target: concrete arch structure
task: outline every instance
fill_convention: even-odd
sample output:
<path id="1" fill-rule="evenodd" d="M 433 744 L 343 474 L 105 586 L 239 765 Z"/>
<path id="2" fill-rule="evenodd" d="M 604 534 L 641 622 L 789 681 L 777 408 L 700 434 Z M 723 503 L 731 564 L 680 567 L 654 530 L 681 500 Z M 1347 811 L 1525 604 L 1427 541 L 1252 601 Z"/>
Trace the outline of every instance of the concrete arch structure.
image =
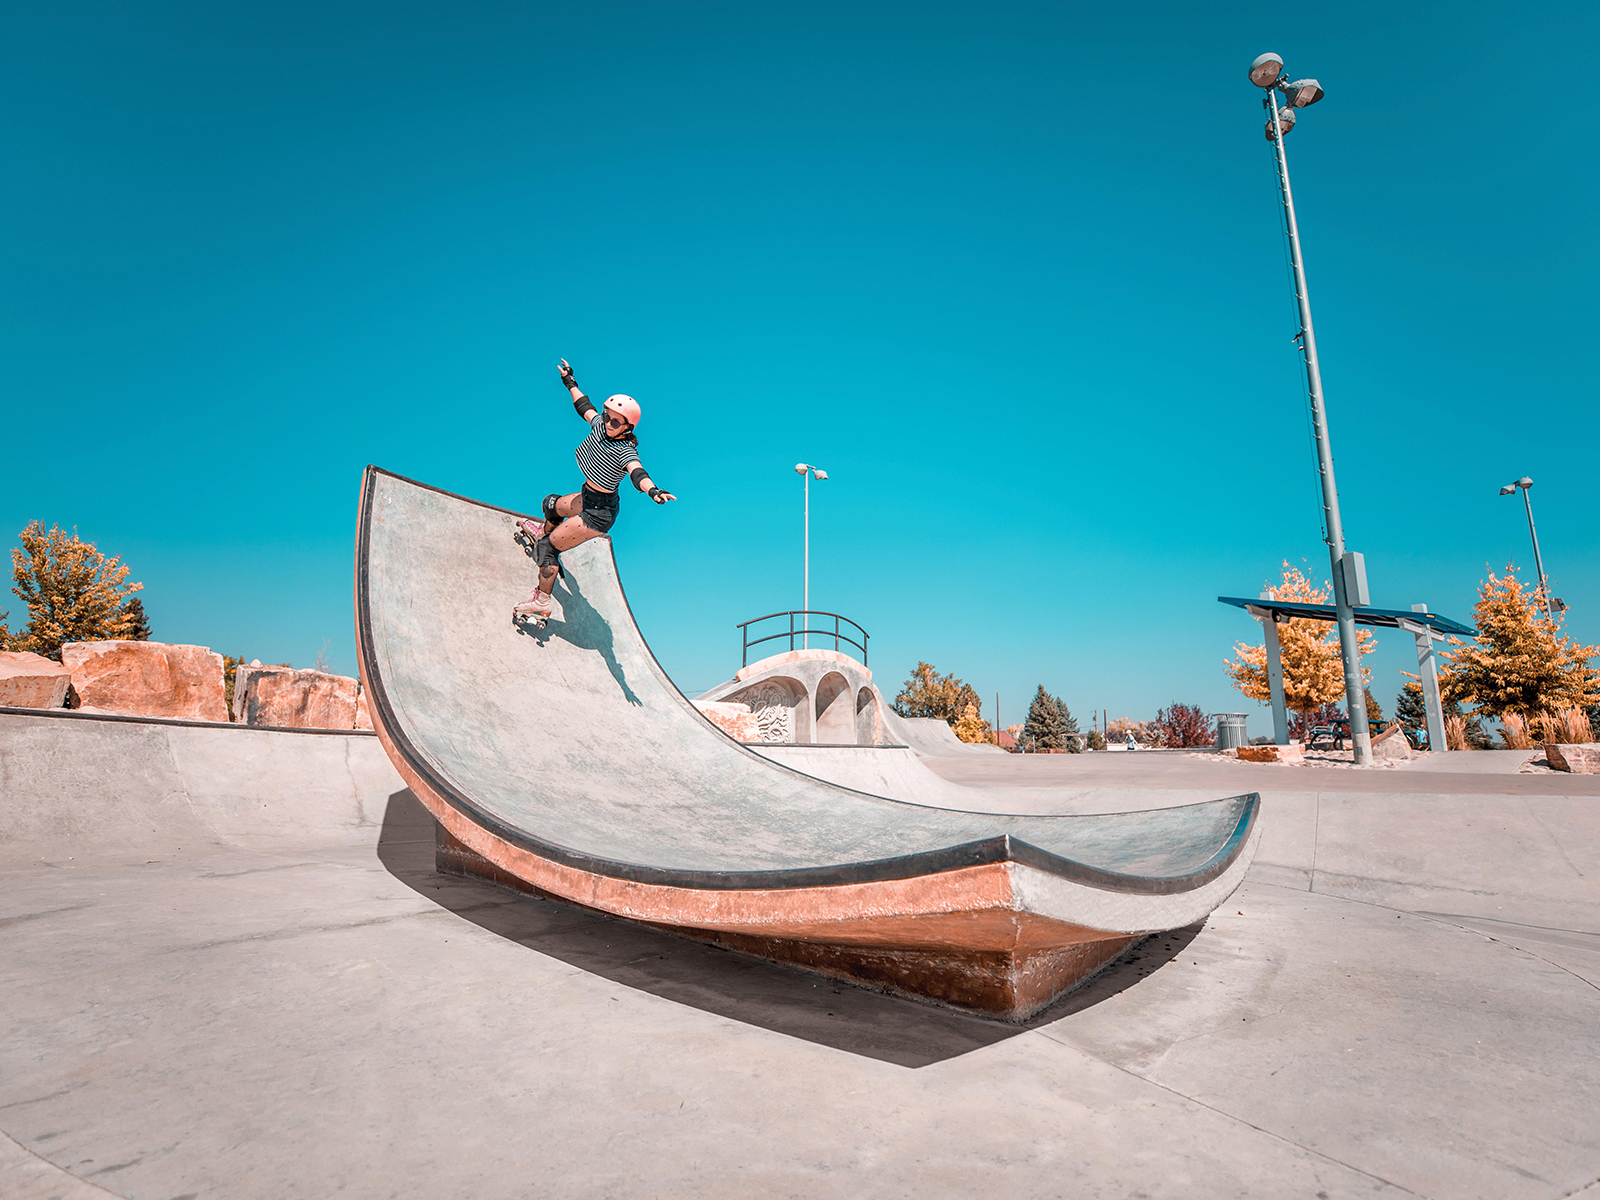
<path id="1" fill-rule="evenodd" d="M 696 697 L 696 702 L 746 703 L 759 718 L 762 707 L 770 702 L 770 685 L 782 686 L 796 711 L 784 724 L 769 720 L 761 726 L 761 743 L 812 745 L 898 745 L 880 714 L 886 706 L 872 681 L 872 672 L 859 661 L 832 649 L 813 648 L 782 652 L 745 666 L 734 677 Z M 859 715 L 865 708 L 872 712 L 870 727 L 864 731 Z M 859 699 L 864 692 L 872 697 L 870 706 Z"/>

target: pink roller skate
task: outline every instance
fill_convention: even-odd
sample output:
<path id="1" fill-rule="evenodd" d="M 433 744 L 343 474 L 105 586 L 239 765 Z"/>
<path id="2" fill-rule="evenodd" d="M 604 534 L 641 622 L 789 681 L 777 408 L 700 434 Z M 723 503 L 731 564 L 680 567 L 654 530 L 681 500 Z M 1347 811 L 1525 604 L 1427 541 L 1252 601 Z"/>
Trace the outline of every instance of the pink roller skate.
<path id="1" fill-rule="evenodd" d="M 513 607 L 513 623 L 525 620 L 530 621 L 543 628 L 553 609 L 552 597 L 536 590 L 531 596 Z"/>

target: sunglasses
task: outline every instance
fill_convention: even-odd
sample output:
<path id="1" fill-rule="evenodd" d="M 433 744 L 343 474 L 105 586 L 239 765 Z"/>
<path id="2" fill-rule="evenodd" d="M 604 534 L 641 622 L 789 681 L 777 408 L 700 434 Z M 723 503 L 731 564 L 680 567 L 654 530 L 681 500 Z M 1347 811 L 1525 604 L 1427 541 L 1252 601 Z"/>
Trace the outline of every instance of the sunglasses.
<path id="1" fill-rule="evenodd" d="M 629 423 L 623 418 L 613 414 L 607 414 L 605 418 L 605 424 L 609 427 L 613 426 L 624 427 Z"/>

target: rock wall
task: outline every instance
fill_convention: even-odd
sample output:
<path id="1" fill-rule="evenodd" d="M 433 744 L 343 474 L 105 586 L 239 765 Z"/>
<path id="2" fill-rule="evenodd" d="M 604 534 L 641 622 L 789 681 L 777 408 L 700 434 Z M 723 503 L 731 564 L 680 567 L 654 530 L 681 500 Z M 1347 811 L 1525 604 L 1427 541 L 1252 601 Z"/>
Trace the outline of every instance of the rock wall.
<path id="1" fill-rule="evenodd" d="M 71 678 L 70 669 L 47 658 L 30 652 L 0 652 L 0 706 L 34 708 L 61 708 L 65 702 Z"/>
<path id="2" fill-rule="evenodd" d="M 758 742 L 762 740 L 757 718 L 747 703 L 695 701 L 696 707 L 722 730 L 741 742 Z"/>
<path id="3" fill-rule="evenodd" d="M 224 687 L 223 658 L 206 647 L 144 641 L 108 640 L 67 643 L 62 647 L 63 665 L 69 670 L 77 707 L 128 715 L 225 722 L 229 719 Z"/>
<path id="4" fill-rule="evenodd" d="M 290 667 L 253 665 L 237 667 L 235 680 L 234 705 L 235 720 L 242 724 L 288 728 L 352 729 L 358 727 L 358 680 L 314 670 L 297 670 Z M 372 728 L 369 715 L 365 728 Z"/>

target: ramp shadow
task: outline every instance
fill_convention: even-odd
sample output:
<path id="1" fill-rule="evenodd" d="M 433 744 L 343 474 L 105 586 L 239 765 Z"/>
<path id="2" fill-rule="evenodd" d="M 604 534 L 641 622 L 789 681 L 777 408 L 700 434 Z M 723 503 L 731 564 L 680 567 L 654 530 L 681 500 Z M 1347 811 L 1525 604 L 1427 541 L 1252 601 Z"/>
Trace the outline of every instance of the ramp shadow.
<path id="1" fill-rule="evenodd" d="M 635 707 L 642 707 L 642 701 L 631 688 L 615 653 L 614 638 L 610 626 L 584 596 L 573 579 L 561 570 L 556 586 L 561 597 L 562 619 L 549 621 L 544 627 L 525 621 L 513 621 L 517 632 L 534 640 L 542 647 L 553 638 L 558 638 L 577 648 L 598 652 L 628 702 Z M 534 555 L 531 546 L 524 546 L 524 552 L 530 559 Z"/>
<path id="2" fill-rule="evenodd" d="M 1128 988 L 1182 952 L 1201 926 L 1150 938 L 1117 963 L 1024 1024 L 1002 1022 L 847 983 L 698 942 L 570 904 L 521 894 L 484 881 L 440 874 L 434 868 L 434 820 L 408 788 L 390 796 L 376 853 L 388 873 L 422 896 L 487 931 L 607 980 L 712 1014 L 849 1053 L 910 1068 L 923 1067 L 999 1043 L 1091 1007 Z"/>

